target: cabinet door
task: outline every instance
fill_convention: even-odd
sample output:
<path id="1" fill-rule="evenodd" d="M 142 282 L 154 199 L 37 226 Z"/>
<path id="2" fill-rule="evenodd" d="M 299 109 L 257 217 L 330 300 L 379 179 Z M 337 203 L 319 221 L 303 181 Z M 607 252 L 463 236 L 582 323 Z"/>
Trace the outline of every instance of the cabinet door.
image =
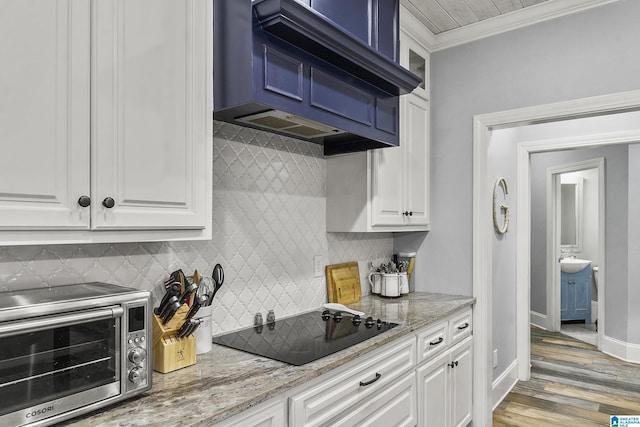
<path id="1" fill-rule="evenodd" d="M 570 286 L 571 276 L 566 273 L 562 272 L 561 275 L 561 293 L 560 308 L 561 320 L 566 320 L 573 315 L 573 310 L 570 309 L 571 300 L 570 290 Z"/>
<path id="2" fill-rule="evenodd" d="M 0 219 L 0 229 L 8 230 L 31 229 L 87 229 L 89 225 L 89 209 L 78 205 L 79 196 L 89 196 L 89 126 L 90 6 L 87 0 L 3 0 L 0 4 L 0 17 L 2 64 L 0 68 Z"/>
<path id="3" fill-rule="evenodd" d="M 451 379 L 451 395 L 452 393 L 451 403 L 452 425 L 456 427 L 466 426 L 471 421 L 472 417 L 472 353 L 473 337 L 469 337 L 451 350 L 451 362 L 454 366 L 450 371 Z"/>
<path id="4" fill-rule="evenodd" d="M 212 107 L 207 104 L 208 80 L 206 63 L 207 23 L 211 18 L 207 0 L 182 1 L 178 0 L 103 0 L 92 3 L 94 8 L 92 59 L 92 192 L 93 196 L 92 229 L 203 228 L 206 224 L 205 188 L 208 168 L 213 159 L 206 157 L 207 125 L 213 118 L 207 113 Z M 113 207 L 107 208 L 101 203 L 113 198 Z"/>
<path id="5" fill-rule="evenodd" d="M 421 78 L 422 82 L 414 89 L 412 93 L 425 99 L 429 99 L 429 89 L 430 85 L 429 78 L 429 53 L 407 33 L 403 31 L 400 35 L 400 63 L 411 72 Z"/>
<path id="6" fill-rule="evenodd" d="M 576 278 L 574 279 L 576 283 L 573 285 L 574 289 L 574 293 L 573 304 L 575 308 L 575 317 L 578 319 L 584 319 L 586 324 L 591 322 L 591 268 L 588 267 L 583 270 L 575 274 Z"/>
<path id="7" fill-rule="evenodd" d="M 405 210 L 409 212 L 405 219 L 407 225 L 429 225 L 429 146 L 428 141 L 429 123 L 429 105 L 428 101 L 414 94 L 407 94 L 401 98 L 401 115 L 403 123 L 400 138 L 400 146 L 404 149 L 405 181 L 404 187 L 405 191 Z"/>
<path id="8" fill-rule="evenodd" d="M 427 363 L 416 370 L 418 389 L 418 425 L 428 427 L 440 427 L 449 425 L 449 374 L 448 370 L 451 369 L 448 365 L 450 352 L 447 352 Z"/>
<path id="9" fill-rule="evenodd" d="M 404 146 L 393 147 L 378 149 L 372 151 L 371 198 L 371 227 L 386 226 L 403 225 L 404 221 L 403 208 L 403 179 L 404 169 L 403 165 L 404 157 Z"/>

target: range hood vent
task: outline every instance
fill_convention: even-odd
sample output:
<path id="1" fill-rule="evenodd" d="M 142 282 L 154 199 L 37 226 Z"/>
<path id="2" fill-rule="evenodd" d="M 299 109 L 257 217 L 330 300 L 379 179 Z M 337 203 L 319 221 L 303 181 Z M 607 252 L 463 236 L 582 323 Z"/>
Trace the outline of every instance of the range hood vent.
<path id="1" fill-rule="evenodd" d="M 345 133 L 344 131 L 310 120 L 297 116 L 286 113 L 282 111 L 270 110 L 270 111 L 259 113 L 237 118 L 238 121 L 271 131 L 283 132 L 303 138 L 316 138 L 341 134 Z"/>
<path id="2" fill-rule="evenodd" d="M 415 88 L 421 80 L 398 64 L 399 0 L 305 0 L 249 0 L 214 0 L 214 119 L 273 132 L 322 144 L 326 155 L 399 145 L 399 95 Z"/>

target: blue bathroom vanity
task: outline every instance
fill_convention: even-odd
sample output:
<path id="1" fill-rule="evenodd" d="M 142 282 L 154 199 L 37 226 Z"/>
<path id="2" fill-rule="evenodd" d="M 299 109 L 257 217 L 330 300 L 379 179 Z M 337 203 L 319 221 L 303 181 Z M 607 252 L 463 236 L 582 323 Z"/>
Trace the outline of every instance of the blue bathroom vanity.
<path id="1" fill-rule="evenodd" d="M 591 263 L 583 269 L 574 273 L 561 272 L 561 321 L 583 320 L 587 323 L 591 323 L 591 276 L 592 278 Z"/>

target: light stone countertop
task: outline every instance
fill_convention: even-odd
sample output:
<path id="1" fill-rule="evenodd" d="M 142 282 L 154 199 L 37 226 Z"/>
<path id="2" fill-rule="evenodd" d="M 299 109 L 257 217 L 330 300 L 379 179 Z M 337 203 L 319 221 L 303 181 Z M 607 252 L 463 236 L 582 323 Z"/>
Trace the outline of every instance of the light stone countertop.
<path id="1" fill-rule="evenodd" d="M 153 373 L 152 389 L 144 394 L 63 423 L 67 426 L 210 426 L 291 389 L 395 340 L 439 321 L 474 304 L 476 298 L 461 296 L 427 293 L 413 293 L 397 298 L 385 298 L 377 296 L 366 296 L 360 301 L 348 306 L 374 317 L 401 325 L 349 348 L 302 366 L 295 366 L 220 346 L 215 344 L 209 353 L 198 355 L 196 364 L 167 374 Z"/>

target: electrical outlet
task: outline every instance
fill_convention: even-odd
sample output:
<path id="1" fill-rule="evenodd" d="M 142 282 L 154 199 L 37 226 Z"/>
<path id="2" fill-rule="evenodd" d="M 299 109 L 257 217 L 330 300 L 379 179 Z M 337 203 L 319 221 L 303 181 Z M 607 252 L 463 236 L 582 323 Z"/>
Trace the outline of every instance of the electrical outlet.
<path id="1" fill-rule="evenodd" d="M 322 277 L 323 275 L 323 256 L 321 255 L 315 255 L 313 258 L 313 267 L 314 277 Z"/>
<path id="2" fill-rule="evenodd" d="M 498 364 L 498 350 L 496 349 L 494 349 L 493 354 L 493 367 L 494 369 L 497 368 Z"/>

